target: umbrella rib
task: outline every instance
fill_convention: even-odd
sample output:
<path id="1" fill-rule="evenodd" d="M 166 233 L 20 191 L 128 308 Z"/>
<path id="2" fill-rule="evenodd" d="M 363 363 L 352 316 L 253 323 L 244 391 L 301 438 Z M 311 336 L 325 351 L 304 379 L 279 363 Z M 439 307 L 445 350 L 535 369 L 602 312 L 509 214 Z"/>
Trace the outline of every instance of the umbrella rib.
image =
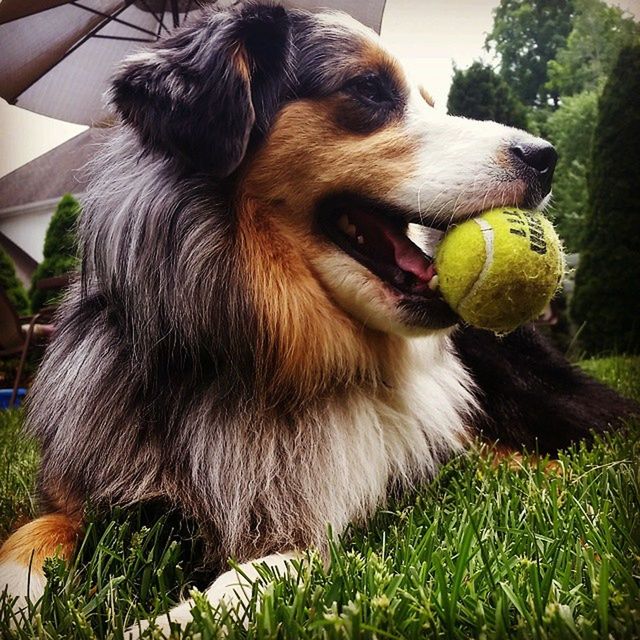
<path id="1" fill-rule="evenodd" d="M 161 28 L 163 27 L 166 29 L 165 25 L 164 27 L 164 23 L 163 21 L 158 23 L 157 37 L 160 38 Z M 164 16 L 166 9 L 166 0 L 163 0 L 162 4 L 161 15 Z"/>
<path id="2" fill-rule="evenodd" d="M 163 4 L 163 8 L 162 12 L 157 15 L 150 7 L 146 0 L 140 0 L 149 13 L 154 17 L 159 24 L 159 28 L 157 34 L 155 34 L 158 39 L 160 36 L 160 31 L 163 27 L 167 33 L 170 33 L 169 29 L 164 25 L 163 17 L 164 11 L 164 2 Z"/>
<path id="3" fill-rule="evenodd" d="M 81 4 L 78 2 L 74 1 L 70 3 L 76 7 L 96 15 L 101 16 L 109 20 L 128 27 L 151 36 L 156 37 L 155 33 L 147 29 L 115 17 L 115 14 L 111 15 Z M 128 5 L 123 8 L 128 8 Z"/>
<path id="4" fill-rule="evenodd" d="M 99 31 L 112 17 L 108 17 L 103 20 L 69 48 L 60 59 L 57 60 L 45 69 L 35 77 L 29 86 L 32 86 L 61 63 L 75 51 Z M 123 7 L 114 12 L 113 16 L 117 17 L 121 13 L 129 6 L 125 4 Z M 15 96 L 12 102 L 14 105 L 20 97 L 28 88 L 27 88 Z"/>
<path id="5" fill-rule="evenodd" d="M 97 39 L 104 39 L 113 40 L 134 42 L 153 43 L 157 41 L 156 39 L 142 38 L 123 36 L 97 34 L 96 33 L 93 37 Z"/>

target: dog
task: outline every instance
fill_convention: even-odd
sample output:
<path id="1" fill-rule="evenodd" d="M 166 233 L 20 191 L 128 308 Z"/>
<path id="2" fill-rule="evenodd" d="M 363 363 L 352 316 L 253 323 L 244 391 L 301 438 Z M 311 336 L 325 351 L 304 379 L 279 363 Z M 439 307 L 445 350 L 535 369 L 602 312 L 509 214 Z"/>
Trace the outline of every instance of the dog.
<path id="1" fill-rule="evenodd" d="M 230 556 L 245 564 L 243 574 L 224 572 L 206 593 L 213 604 L 239 597 L 236 586 L 256 575 L 252 560 L 280 567 L 305 549 L 327 550 L 327 525 L 338 535 L 349 523 L 365 521 L 394 492 L 432 478 L 441 464 L 479 438 L 511 449 L 530 448 L 552 453 L 574 441 L 613 427 L 630 409 L 622 398 L 569 365 L 528 326 L 504 337 L 462 326 L 432 286 L 434 245 L 449 226 L 497 205 L 542 208 L 548 203 L 556 155 L 551 144 L 514 128 L 440 114 L 374 33 L 339 12 L 310 13 L 274 5 L 252 4 L 228 10 L 205 10 L 193 22 L 151 48 L 127 58 L 115 76 L 108 96 L 119 121 L 96 157 L 79 230 L 83 269 L 61 307 L 56 332 L 30 393 L 26 430 L 40 442 L 42 454 L 38 485 L 43 515 L 14 532 L 0 551 L 0 581 L 22 606 L 44 593 L 43 559 L 54 554 L 70 558 L 83 529 L 83 505 L 128 505 L 160 500 L 196 522 L 205 545 L 205 561 L 219 573 Z M 189 621 L 189 600 L 170 613 L 174 623 Z M 169 617 L 157 622 L 168 633 Z"/>

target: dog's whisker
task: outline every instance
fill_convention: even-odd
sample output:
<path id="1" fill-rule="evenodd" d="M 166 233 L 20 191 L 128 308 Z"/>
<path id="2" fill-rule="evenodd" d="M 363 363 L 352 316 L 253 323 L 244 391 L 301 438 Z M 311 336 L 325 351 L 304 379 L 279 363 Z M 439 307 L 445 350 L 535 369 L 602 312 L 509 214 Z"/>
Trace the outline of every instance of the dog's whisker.
<path id="1" fill-rule="evenodd" d="M 56 320 L 58 326 L 30 391 L 26 429 L 41 444 L 40 494 L 55 509 L 10 538 L 0 564 L 0 594 L 7 576 L 27 597 L 30 580 L 43 591 L 46 575 L 40 558 L 81 534 L 85 500 L 99 509 L 160 500 L 196 523 L 207 568 L 223 567 L 229 557 L 249 558 L 268 555 L 265 561 L 283 570 L 294 549 L 315 548 L 329 558 L 328 524 L 339 537 L 352 522 L 363 522 L 388 500 L 391 488 L 406 491 L 435 475 L 442 462 L 464 449 L 480 431 L 513 447 L 522 442 L 546 451 L 585 433 L 585 424 L 612 422 L 613 409 L 599 413 L 589 403 L 594 385 L 554 356 L 527 328 L 505 338 L 467 327 L 452 331 L 459 319 L 436 286 L 434 261 L 416 243 L 440 238 L 436 230 L 407 229 L 407 219 L 438 227 L 440 232 L 489 204 L 547 195 L 554 159 L 547 143 L 497 124 L 438 115 L 413 103 L 400 64 L 391 64 L 376 35 L 342 13 L 294 11 L 275 4 L 243 3 L 233 10 L 208 7 L 176 36 L 127 58 L 115 73 L 109 95 L 114 122 L 93 161 L 78 234 L 82 253 L 82 279 L 70 287 Z M 546 420 L 563 401 L 548 380 L 563 379 L 576 395 L 551 438 Z M 546 178 L 504 145 L 520 143 L 547 157 Z M 215 606 L 236 596 L 230 581 L 240 577 L 226 573 L 205 594 Z M 550 357 L 548 379 L 530 373 L 530 361 Z M 172 610 L 183 624 L 190 620 L 191 601 Z M 528 182 L 514 177 L 517 161 Z M 72 544 L 64 544 L 64 557 L 72 558 Z M 515 167 L 496 167 L 498 157 Z"/>

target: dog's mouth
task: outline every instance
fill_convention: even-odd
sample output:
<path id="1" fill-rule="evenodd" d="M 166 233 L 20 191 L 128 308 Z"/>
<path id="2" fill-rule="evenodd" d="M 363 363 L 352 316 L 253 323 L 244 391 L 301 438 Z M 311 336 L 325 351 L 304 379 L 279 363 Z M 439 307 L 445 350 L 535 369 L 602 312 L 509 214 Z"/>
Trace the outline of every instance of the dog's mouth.
<path id="1" fill-rule="evenodd" d="M 433 260 L 436 245 L 444 233 L 444 229 L 408 223 L 406 216 L 372 202 L 352 197 L 341 197 L 322 204 L 318 218 L 321 229 L 326 236 L 346 253 L 403 296 L 415 299 L 440 299 L 437 287 L 437 276 Z M 420 241 L 420 248 L 412 239 Z"/>

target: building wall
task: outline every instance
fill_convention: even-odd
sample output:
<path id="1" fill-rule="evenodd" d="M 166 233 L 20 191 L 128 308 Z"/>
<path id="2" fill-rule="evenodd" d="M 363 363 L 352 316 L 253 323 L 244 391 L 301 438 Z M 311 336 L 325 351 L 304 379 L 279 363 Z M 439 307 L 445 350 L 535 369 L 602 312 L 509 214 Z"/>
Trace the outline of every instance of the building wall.
<path id="1" fill-rule="evenodd" d="M 14 261 L 17 275 L 26 286 L 30 284 L 32 274 L 37 264 L 43 260 L 43 249 L 45 236 L 50 220 L 60 198 L 52 198 L 52 199 L 0 209 L 0 245 Z"/>

